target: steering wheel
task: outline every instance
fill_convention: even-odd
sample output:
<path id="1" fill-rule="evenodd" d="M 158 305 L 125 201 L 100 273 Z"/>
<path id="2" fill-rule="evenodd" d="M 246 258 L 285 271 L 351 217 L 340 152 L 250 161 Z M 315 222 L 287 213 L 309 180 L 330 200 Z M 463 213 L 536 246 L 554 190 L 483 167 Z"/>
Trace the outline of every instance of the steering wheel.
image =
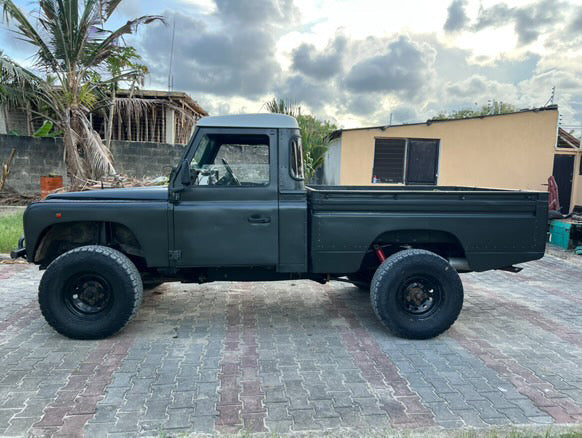
<path id="1" fill-rule="evenodd" d="M 221 158 L 223 165 L 224 163 L 225 168 L 231 179 L 234 183 L 234 185 L 241 186 L 241 183 L 233 172 L 232 168 L 230 166 L 227 161 L 223 158 Z"/>

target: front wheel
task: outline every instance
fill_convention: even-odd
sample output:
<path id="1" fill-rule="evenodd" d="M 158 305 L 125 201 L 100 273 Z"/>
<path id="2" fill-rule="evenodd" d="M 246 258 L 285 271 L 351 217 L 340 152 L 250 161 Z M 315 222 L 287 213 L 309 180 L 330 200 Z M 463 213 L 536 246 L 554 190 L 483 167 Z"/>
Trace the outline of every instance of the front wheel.
<path id="1" fill-rule="evenodd" d="M 425 250 L 412 249 L 398 252 L 385 260 L 375 273 L 371 285 L 371 301 L 374 312 L 381 322 L 395 334 L 401 337 L 413 339 L 426 339 L 435 337 L 446 331 L 456 320 L 462 308 L 463 300 L 463 287 L 459 276 L 447 261 L 436 254 Z"/>
<path id="2" fill-rule="evenodd" d="M 143 298 L 143 288 L 140 275 L 134 264 L 123 254 L 111 248 L 100 246 L 85 246 L 71 250 L 59 257 L 50 264 L 42 278 L 39 287 L 39 302 L 42 313 L 46 320 L 57 332 L 74 339 L 102 339 L 114 334 L 123 328 L 135 315 Z"/>

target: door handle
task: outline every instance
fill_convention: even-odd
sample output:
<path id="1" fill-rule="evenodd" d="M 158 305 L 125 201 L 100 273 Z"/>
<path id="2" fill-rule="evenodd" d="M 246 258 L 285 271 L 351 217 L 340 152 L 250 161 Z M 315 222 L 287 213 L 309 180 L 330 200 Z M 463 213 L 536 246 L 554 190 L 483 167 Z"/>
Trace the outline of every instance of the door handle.
<path id="1" fill-rule="evenodd" d="M 271 218 L 267 216 L 253 215 L 248 218 L 248 222 L 252 224 L 267 224 L 271 223 Z"/>

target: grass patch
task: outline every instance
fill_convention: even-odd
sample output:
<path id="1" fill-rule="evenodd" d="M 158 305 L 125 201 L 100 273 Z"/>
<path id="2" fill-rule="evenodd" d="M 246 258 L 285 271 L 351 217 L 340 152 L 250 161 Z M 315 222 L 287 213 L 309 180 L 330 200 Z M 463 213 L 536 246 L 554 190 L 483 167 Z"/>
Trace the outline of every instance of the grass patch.
<path id="1" fill-rule="evenodd" d="M 23 234 L 22 213 L 13 213 L 1 216 L 0 217 L 0 253 L 8 253 L 17 247 L 18 241 Z"/>

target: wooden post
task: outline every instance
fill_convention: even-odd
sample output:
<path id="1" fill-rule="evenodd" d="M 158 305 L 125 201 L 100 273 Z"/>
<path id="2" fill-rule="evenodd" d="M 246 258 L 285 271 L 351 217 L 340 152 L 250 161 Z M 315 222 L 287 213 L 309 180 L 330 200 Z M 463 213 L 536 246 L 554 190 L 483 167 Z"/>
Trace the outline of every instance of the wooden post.
<path id="1" fill-rule="evenodd" d="M 7 134 L 8 132 L 8 123 L 6 105 L 0 105 L 0 134 Z"/>
<path id="2" fill-rule="evenodd" d="M 165 107 L 165 142 L 168 144 L 174 144 L 176 139 L 175 138 L 175 112 L 172 108 Z"/>
<path id="3" fill-rule="evenodd" d="M 0 191 L 5 189 L 4 188 L 7 180 L 10 174 L 11 169 L 14 158 L 16 153 L 16 149 L 14 148 L 13 148 L 9 157 L 8 161 L 3 165 L 2 170 L 2 177 L 0 181 Z"/>

